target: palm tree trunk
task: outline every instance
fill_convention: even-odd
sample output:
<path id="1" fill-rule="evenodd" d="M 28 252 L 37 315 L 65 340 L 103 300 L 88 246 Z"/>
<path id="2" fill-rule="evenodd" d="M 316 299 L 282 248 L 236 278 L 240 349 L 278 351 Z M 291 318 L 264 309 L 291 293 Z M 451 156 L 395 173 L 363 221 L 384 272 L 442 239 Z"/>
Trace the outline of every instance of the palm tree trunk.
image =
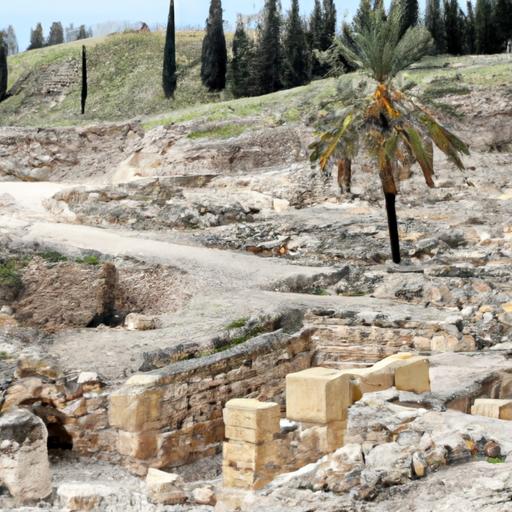
<path id="1" fill-rule="evenodd" d="M 400 264 L 401 260 L 398 227 L 395 202 L 396 204 L 396 194 L 392 193 L 385 193 L 385 198 L 388 223 L 392 255 L 393 263 Z"/>
<path id="2" fill-rule="evenodd" d="M 339 189 L 342 194 L 345 192 L 349 194 L 351 193 L 352 173 L 352 163 L 350 159 L 343 159 L 338 161 L 338 174 L 337 178 Z"/>

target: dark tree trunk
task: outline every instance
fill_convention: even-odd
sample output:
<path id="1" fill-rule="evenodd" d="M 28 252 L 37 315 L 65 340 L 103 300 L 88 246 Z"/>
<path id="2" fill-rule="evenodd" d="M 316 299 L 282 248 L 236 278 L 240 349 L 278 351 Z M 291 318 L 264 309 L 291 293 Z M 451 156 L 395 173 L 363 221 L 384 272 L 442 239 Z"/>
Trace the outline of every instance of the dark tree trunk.
<path id="1" fill-rule="evenodd" d="M 83 115 L 85 114 L 85 110 L 88 93 L 88 88 L 87 65 L 87 58 L 86 47 L 82 45 L 82 80 L 81 103 L 81 114 Z"/>
<path id="2" fill-rule="evenodd" d="M 345 192 L 349 194 L 351 193 L 352 173 L 352 163 L 350 159 L 343 159 L 338 161 L 338 174 L 337 178 L 339 189 L 342 194 Z"/>
<path id="3" fill-rule="evenodd" d="M 7 52 L 8 53 L 7 47 L 4 43 L 0 36 L 0 102 L 7 98 L 8 76 Z"/>
<path id="4" fill-rule="evenodd" d="M 396 201 L 396 194 L 390 193 L 385 193 L 386 208 L 388 220 L 389 231 L 393 263 L 400 264 L 401 260 L 397 218 L 395 205 Z"/>
<path id="5" fill-rule="evenodd" d="M 163 75 L 163 88 L 165 96 L 168 99 L 173 98 L 177 85 L 177 78 L 176 73 L 177 69 L 176 64 L 176 42 L 175 17 L 174 0 L 171 0 L 170 3 L 164 52 Z"/>

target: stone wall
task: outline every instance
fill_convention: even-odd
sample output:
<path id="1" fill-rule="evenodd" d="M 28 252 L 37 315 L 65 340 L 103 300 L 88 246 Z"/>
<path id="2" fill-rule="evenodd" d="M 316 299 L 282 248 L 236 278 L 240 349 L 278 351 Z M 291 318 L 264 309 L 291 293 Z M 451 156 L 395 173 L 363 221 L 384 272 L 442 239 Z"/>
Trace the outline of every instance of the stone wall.
<path id="1" fill-rule="evenodd" d="M 280 330 L 257 337 L 243 344 L 207 357 L 180 362 L 160 370 L 134 376 L 110 396 L 109 425 L 117 430 L 117 450 L 122 456 L 125 464 L 136 473 L 145 474 L 149 467 L 176 467 L 216 453 L 224 439 L 223 408 L 227 401 L 238 397 L 254 398 L 265 401 L 271 400 L 284 406 L 285 375 L 311 367 L 312 355 L 311 329 L 304 329 L 292 336 Z"/>
<path id="2" fill-rule="evenodd" d="M 62 375 L 45 360 L 26 356 L 18 369 L 17 380 L 4 394 L 3 412 L 17 406 L 30 407 L 45 420 L 51 432 L 50 418 L 56 418 L 57 442 L 61 425 L 70 437 L 73 450 L 125 465 L 135 473 L 145 474 L 149 467 L 162 468 L 179 466 L 218 453 L 225 436 L 222 411 L 227 401 L 236 398 L 251 398 L 278 403 L 284 417 L 284 389 L 286 375 L 317 366 L 339 369 L 352 376 L 351 380 L 359 382 L 355 400 L 363 393 L 389 387 L 391 382 L 365 370 L 368 366 L 386 356 L 411 349 L 430 351 L 432 339 L 444 333 L 448 335 L 454 326 L 414 323 L 409 320 L 378 320 L 378 326 L 364 325 L 365 319 L 335 313 L 331 315 L 307 315 L 304 326 L 296 325 L 261 335 L 239 345 L 208 356 L 182 360 L 153 371 L 134 375 L 117 390 L 98 382 L 97 376 L 82 375 L 71 379 Z M 290 459 L 289 469 L 325 452 L 323 446 L 344 429 L 343 420 L 336 420 L 329 428 L 303 418 L 300 426 L 287 433 L 280 449 L 283 453 L 281 460 Z M 292 334 L 292 329 L 303 329 Z"/>
<path id="3" fill-rule="evenodd" d="M 342 368 L 367 367 L 384 358 L 402 351 L 429 352 L 433 350 L 442 351 L 470 351 L 475 350 L 474 339 L 469 340 L 459 332 L 454 324 L 443 324 L 409 320 L 404 318 L 396 319 L 367 317 L 355 317 L 347 312 L 337 313 L 332 311 L 332 314 L 322 315 L 306 314 L 306 324 L 314 329 L 313 341 L 315 348 L 313 360 L 315 366 Z M 439 350 L 449 346 L 449 350 Z"/>

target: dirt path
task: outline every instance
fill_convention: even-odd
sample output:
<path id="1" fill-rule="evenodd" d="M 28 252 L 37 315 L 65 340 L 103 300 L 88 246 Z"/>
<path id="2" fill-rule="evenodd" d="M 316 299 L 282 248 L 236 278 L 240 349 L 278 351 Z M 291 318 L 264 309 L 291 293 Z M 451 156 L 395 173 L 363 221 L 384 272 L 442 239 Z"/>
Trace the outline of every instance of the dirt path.
<path id="1" fill-rule="evenodd" d="M 130 332 L 120 329 L 95 329 L 68 331 L 56 336 L 47 350 L 59 359 L 64 369 L 97 371 L 113 381 L 122 380 L 140 367 L 144 352 L 171 347 L 185 341 L 200 341 L 223 331 L 230 322 L 239 318 L 271 313 L 281 308 L 296 307 L 303 309 L 318 307 L 350 310 L 360 314 L 384 314 L 391 318 L 406 320 L 412 318 L 426 322 L 438 323 L 449 316 L 445 311 L 366 297 L 321 296 L 293 293 L 274 292 L 276 283 L 312 280 L 321 276 L 335 276 L 338 269 L 330 267 L 310 267 L 294 265 L 284 260 L 152 239 L 150 233 L 51 222 L 50 214 L 43 209 L 42 201 L 67 185 L 42 183 L 0 183 L 0 193 L 10 193 L 18 206 L 14 215 L 9 211 L 0 216 L 0 225 L 4 231 L 11 232 L 23 243 L 31 245 L 36 244 L 68 254 L 78 254 L 84 251 L 95 251 L 107 257 L 135 258 L 146 263 L 167 265 L 188 273 L 201 293 L 196 293 L 184 310 L 162 316 L 163 329 L 147 332 Z"/>

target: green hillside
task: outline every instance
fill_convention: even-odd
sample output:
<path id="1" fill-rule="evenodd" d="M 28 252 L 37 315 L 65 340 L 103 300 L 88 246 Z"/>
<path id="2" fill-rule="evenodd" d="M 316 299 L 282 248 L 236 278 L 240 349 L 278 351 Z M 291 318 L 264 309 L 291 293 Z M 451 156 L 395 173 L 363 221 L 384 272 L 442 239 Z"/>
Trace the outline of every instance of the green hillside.
<path id="1" fill-rule="evenodd" d="M 100 120 L 118 120 L 158 113 L 198 103 L 209 103 L 223 99 L 222 95 L 209 93 L 201 84 L 199 79 L 202 32 L 179 32 L 177 36 L 177 57 L 179 77 L 179 86 L 174 101 L 165 100 L 161 86 L 161 70 L 163 57 L 164 33 L 125 33 L 85 41 L 88 51 L 89 96 L 86 117 L 79 116 L 81 46 L 83 41 L 60 45 L 22 53 L 9 59 L 9 87 L 15 86 L 16 94 L 0 105 L 0 124 L 23 125 L 63 125 Z M 65 80 L 70 80 L 70 85 L 48 94 L 47 87 L 60 79 L 60 73 Z"/>
<path id="2" fill-rule="evenodd" d="M 114 121 L 139 118 L 149 127 L 176 121 L 185 121 L 198 118 L 214 121 L 257 115 L 292 121 L 317 113 L 336 93 L 337 88 L 358 75 L 352 74 L 336 79 L 317 81 L 307 86 L 262 97 L 233 100 L 228 92 L 210 94 L 200 83 L 200 57 L 203 32 L 179 32 L 177 38 L 179 81 L 175 100 L 166 100 L 162 92 L 161 79 L 164 39 L 164 33 L 127 33 L 86 40 L 89 59 L 89 96 L 86 116 L 79 115 L 81 85 L 80 81 L 81 41 L 23 53 L 9 58 L 10 87 L 14 87 L 12 97 L 0 104 L 0 125 L 55 126 L 76 125 L 100 121 Z M 443 108 L 442 97 L 450 93 L 465 94 L 473 87 L 510 84 L 512 77 L 512 57 L 504 54 L 495 56 L 437 57 L 428 58 L 407 73 L 407 78 L 414 80 L 429 100 Z"/>

